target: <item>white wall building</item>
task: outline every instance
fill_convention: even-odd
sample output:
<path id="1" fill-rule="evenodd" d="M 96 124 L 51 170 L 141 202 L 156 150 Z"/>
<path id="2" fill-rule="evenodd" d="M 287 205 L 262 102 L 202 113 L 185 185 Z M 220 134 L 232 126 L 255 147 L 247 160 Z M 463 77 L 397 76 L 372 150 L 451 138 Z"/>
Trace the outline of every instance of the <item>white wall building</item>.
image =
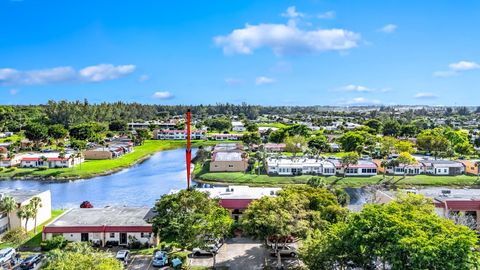
<path id="1" fill-rule="evenodd" d="M 60 153 L 56 152 L 51 152 L 49 153 L 32 153 L 22 156 L 20 164 L 21 167 L 26 168 L 48 167 L 49 168 L 68 168 L 76 166 L 84 161 L 83 157 L 78 157 L 73 153 L 65 153 L 63 157 L 60 157 Z"/>
<path id="2" fill-rule="evenodd" d="M 18 218 L 17 213 L 18 209 L 22 206 L 28 205 L 33 197 L 39 197 L 41 200 L 41 206 L 38 210 L 37 215 L 37 226 L 47 221 L 51 216 L 51 194 L 49 190 L 45 191 L 32 190 L 14 189 L 0 189 L 0 198 L 3 198 L 5 196 L 9 196 L 13 198 L 17 203 L 17 210 L 9 214 L 10 218 L 10 226 L 8 226 L 8 218 L 7 213 L 4 212 L 0 213 L 0 234 L 5 233 L 9 227 L 12 229 L 21 227 L 25 229 L 25 220 Z M 27 223 L 27 231 L 33 230 L 35 223 L 33 219 L 29 219 Z"/>
<path id="3" fill-rule="evenodd" d="M 311 158 L 300 157 L 298 158 L 271 158 L 267 159 L 267 173 L 274 175 L 295 175 L 308 174 L 323 175 L 327 175 L 327 176 L 336 174 L 336 169 L 333 163 L 327 160 Z"/>
<path id="4" fill-rule="evenodd" d="M 46 225 L 43 230 L 43 240 L 51 239 L 53 236 L 62 235 L 68 241 L 81 241 L 97 243 L 104 247 L 106 244 L 126 246 L 136 241 L 142 244 L 155 245 L 156 241 L 152 231 L 152 224 L 149 223 L 154 215 L 153 211 L 149 208 L 123 207 L 109 207 L 105 208 L 78 208 L 69 210 L 55 220 Z"/>
<path id="5" fill-rule="evenodd" d="M 246 129 L 244 125 L 241 121 L 232 121 L 232 130 L 236 132 L 242 132 L 246 131 Z"/>
<path id="6" fill-rule="evenodd" d="M 185 130 L 156 130 L 154 133 L 154 138 L 160 140 L 186 140 L 187 138 L 187 131 Z M 191 130 L 190 134 L 192 140 L 203 140 L 207 138 L 207 131 L 205 130 Z"/>

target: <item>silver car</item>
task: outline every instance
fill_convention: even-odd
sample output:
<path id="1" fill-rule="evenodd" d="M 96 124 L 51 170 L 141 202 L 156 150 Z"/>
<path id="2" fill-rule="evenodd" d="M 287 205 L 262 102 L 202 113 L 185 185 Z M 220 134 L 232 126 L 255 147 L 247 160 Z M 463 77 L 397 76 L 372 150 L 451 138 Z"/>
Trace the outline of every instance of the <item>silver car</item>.
<path id="1" fill-rule="evenodd" d="M 16 252 L 14 248 L 5 248 L 1 250 L 0 251 L 0 265 L 2 265 L 11 260 L 14 256 Z"/>
<path id="2" fill-rule="evenodd" d="M 283 246 L 278 248 L 278 252 L 280 253 L 280 256 L 286 256 L 293 257 L 297 257 L 298 253 L 296 248 L 291 246 Z M 272 256 L 276 256 L 275 250 L 271 250 L 271 254 Z"/>

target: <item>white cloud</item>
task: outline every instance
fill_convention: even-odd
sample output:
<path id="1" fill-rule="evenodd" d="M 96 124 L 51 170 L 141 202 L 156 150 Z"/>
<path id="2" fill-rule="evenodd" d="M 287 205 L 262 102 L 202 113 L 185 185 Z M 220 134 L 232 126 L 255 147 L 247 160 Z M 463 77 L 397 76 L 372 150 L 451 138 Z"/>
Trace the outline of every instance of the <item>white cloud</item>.
<path id="1" fill-rule="evenodd" d="M 135 69 L 135 65 L 128 65 L 116 66 L 109 64 L 99 64 L 101 65 L 91 66 L 82 69 L 78 72 L 73 68 L 68 66 L 62 67 L 57 67 L 44 69 L 23 71 L 10 68 L 6 68 L 0 69 L 0 85 L 45 85 L 58 83 L 79 81 L 88 82 L 97 82 L 116 79 L 127 75 L 133 72 Z"/>
<path id="2" fill-rule="evenodd" d="M 227 85 L 232 86 L 237 86 L 243 84 L 243 80 L 242 79 L 234 78 L 225 78 L 224 80 Z"/>
<path id="3" fill-rule="evenodd" d="M 81 69 L 79 72 L 80 77 L 84 80 L 91 82 L 98 82 L 120 78 L 125 76 L 135 71 L 135 65 L 125 65 L 115 66 L 111 64 L 101 64 L 99 65 L 91 66 Z"/>
<path id="4" fill-rule="evenodd" d="M 138 79 L 139 82 L 144 82 L 150 79 L 150 76 L 146 74 L 143 74 L 139 76 Z"/>
<path id="5" fill-rule="evenodd" d="M 433 99 L 437 99 L 439 97 L 436 94 L 428 92 L 420 92 L 416 94 L 413 97 L 417 99 L 429 100 Z"/>
<path id="6" fill-rule="evenodd" d="M 317 15 L 318 18 L 323 19 L 331 19 L 335 18 L 336 14 L 335 11 L 328 11 Z"/>
<path id="7" fill-rule="evenodd" d="M 11 95 L 15 95 L 18 94 L 19 90 L 20 89 L 12 88 L 14 89 L 10 89 L 9 92 Z"/>
<path id="8" fill-rule="evenodd" d="M 346 91 L 357 92 L 370 92 L 374 91 L 374 90 L 364 86 L 351 84 L 349 85 L 347 85 L 340 88 L 340 90 Z"/>
<path id="9" fill-rule="evenodd" d="M 465 71 L 479 69 L 480 67 L 480 65 L 474 62 L 470 61 L 458 61 L 460 62 L 450 64 L 449 67 L 451 70 L 456 71 Z"/>
<path id="10" fill-rule="evenodd" d="M 293 23 L 287 24 L 269 24 L 247 25 L 243 28 L 233 30 L 230 34 L 223 36 L 218 36 L 213 39 L 216 45 L 222 47 L 225 54 L 252 54 L 255 50 L 263 48 L 270 48 L 277 55 L 291 54 L 314 53 L 329 51 L 342 51 L 357 47 L 358 42 L 361 38 L 359 34 L 343 29 L 329 29 L 303 30 L 299 28 Z"/>
<path id="11" fill-rule="evenodd" d="M 376 99 L 369 99 L 362 97 L 359 97 L 355 98 L 347 100 L 343 100 L 339 103 L 342 105 L 353 106 L 359 106 L 376 105 L 381 104 L 381 101 Z"/>
<path id="12" fill-rule="evenodd" d="M 281 14 L 283 17 L 292 18 L 292 19 L 294 18 L 303 17 L 304 15 L 304 14 L 297 11 L 295 6 L 289 6 L 285 12 Z"/>
<path id="13" fill-rule="evenodd" d="M 170 99 L 174 98 L 174 95 L 168 91 L 157 91 L 159 92 L 155 92 L 152 97 L 156 99 Z"/>
<path id="14" fill-rule="evenodd" d="M 256 85 L 262 85 L 271 84 L 275 82 L 275 79 L 263 76 L 259 76 L 261 77 L 257 77 L 255 81 Z"/>
<path id="15" fill-rule="evenodd" d="M 398 25 L 392 24 L 388 24 L 379 29 L 380 32 L 387 33 L 391 33 L 395 32 L 398 27 L 396 26 Z"/>
<path id="16" fill-rule="evenodd" d="M 433 73 L 434 78 L 435 77 L 450 77 L 459 75 L 461 72 L 473 70 L 480 69 L 480 65 L 478 63 L 471 61 L 460 61 L 458 62 L 449 64 L 449 70 L 443 71 L 437 71 Z"/>

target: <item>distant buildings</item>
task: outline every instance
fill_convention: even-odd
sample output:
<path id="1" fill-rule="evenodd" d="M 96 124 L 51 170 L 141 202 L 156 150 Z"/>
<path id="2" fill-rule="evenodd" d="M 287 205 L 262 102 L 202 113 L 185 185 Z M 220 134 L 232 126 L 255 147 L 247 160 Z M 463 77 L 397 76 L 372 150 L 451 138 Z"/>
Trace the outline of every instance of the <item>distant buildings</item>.
<path id="1" fill-rule="evenodd" d="M 6 196 L 12 197 L 17 203 L 17 210 L 13 211 L 7 216 L 7 213 L 1 211 L 0 218 L 0 234 L 5 233 L 8 229 L 8 216 L 10 217 L 10 229 L 21 228 L 19 227 L 25 228 L 25 219 L 20 219 L 17 215 L 18 209 L 22 206 L 28 205 L 33 197 L 39 197 L 41 200 L 41 205 L 37 212 L 37 225 L 41 224 L 45 222 L 51 218 L 51 194 L 49 190 L 45 191 L 32 190 L 14 189 L 0 189 L 0 199 Z M 27 230 L 29 231 L 33 229 L 35 225 L 34 221 L 30 218 L 27 224 Z"/>
<path id="2" fill-rule="evenodd" d="M 125 207 L 108 207 L 106 208 L 81 208 L 69 210 L 55 220 L 46 225 L 43 230 L 42 235 L 43 240 L 47 240 L 57 235 L 61 235 L 68 241 L 74 241 L 91 242 L 101 246 L 110 245 L 115 245 L 126 246 L 134 242 L 138 242 L 145 245 L 151 245 L 156 244 L 156 239 L 153 234 L 152 226 L 149 222 L 154 215 L 153 211 L 149 208 Z"/>
<path id="3" fill-rule="evenodd" d="M 226 140 L 237 141 L 242 139 L 243 135 L 244 134 L 209 134 L 208 137 L 209 140 Z"/>
<path id="4" fill-rule="evenodd" d="M 176 128 L 178 121 L 160 122 L 162 121 L 152 121 L 148 122 L 132 122 L 128 123 L 128 127 L 130 130 L 141 129 L 146 129 L 152 127 L 154 127 L 160 129 L 168 129 L 172 130 Z"/>
<path id="5" fill-rule="evenodd" d="M 232 131 L 237 132 L 242 132 L 246 131 L 246 129 L 243 123 L 239 121 L 232 121 Z"/>
<path id="6" fill-rule="evenodd" d="M 230 143 L 232 144 L 218 144 L 213 148 L 212 155 L 209 168 L 211 172 L 241 172 L 246 170 L 248 166 L 248 161 L 246 153 L 243 150 L 242 145 Z"/>
<path id="7" fill-rule="evenodd" d="M 185 130 L 167 130 L 163 129 L 165 130 L 154 130 L 153 134 L 154 138 L 154 139 L 161 140 L 186 140 L 187 138 L 187 131 Z M 205 130 L 191 130 L 190 135 L 192 140 L 203 140 L 207 139 L 207 131 Z"/>
<path id="8" fill-rule="evenodd" d="M 74 153 L 66 153 L 62 154 L 58 152 L 51 152 L 47 153 L 32 153 L 21 156 L 20 163 L 20 167 L 27 168 L 36 168 L 40 167 L 55 168 L 69 168 L 75 166 L 85 161 L 82 156 L 78 156 Z"/>

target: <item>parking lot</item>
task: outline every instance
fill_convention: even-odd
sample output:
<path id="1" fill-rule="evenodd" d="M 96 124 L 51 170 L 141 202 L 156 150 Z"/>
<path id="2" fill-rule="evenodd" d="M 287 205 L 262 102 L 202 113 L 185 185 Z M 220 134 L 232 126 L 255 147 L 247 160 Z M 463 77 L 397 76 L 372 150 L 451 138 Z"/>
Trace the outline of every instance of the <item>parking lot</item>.
<path id="1" fill-rule="evenodd" d="M 270 251 L 263 246 L 261 241 L 254 240 L 247 238 L 234 238 L 226 241 L 219 250 L 219 251 L 216 257 L 216 263 L 217 267 L 224 267 L 230 270 L 242 270 L 246 269 L 257 270 L 265 269 L 265 267 L 276 265 L 276 257 L 270 256 Z M 127 269 L 130 270 L 148 270 L 159 269 L 152 266 L 151 264 L 152 256 L 135 256 Z M 213 256 L 203 256 L 201 257 L 189 257 L 190 265 L 195 266 L 213 266 Z M 292 267 L 299 266 L 299 260 L 296 258 L 282 258 L 282 262 L 288 269 Z M 169 269 L 168 267 L 160 268 L 161 269 Z"/>

